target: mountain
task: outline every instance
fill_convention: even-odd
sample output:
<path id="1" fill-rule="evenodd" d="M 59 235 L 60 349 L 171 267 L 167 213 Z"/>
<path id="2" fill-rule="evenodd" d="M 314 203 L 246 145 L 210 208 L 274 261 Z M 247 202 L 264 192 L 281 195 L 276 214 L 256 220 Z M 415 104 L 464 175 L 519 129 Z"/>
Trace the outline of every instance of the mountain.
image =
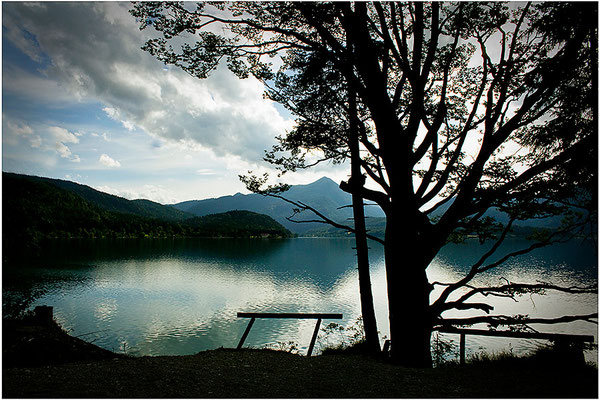
<path id="1" fill-rule="evenodd" d="M 117 212 L 106 209 L 78 194 L 55 185 L 53 180 L 14 174 L 3 173 L 2 221 L 4 260 L 22 252 L 35 252 L 41 240 L 48 238 L 151 237 L 264 237 L 289 237 L 293 234 L 270 217 L 246 211 L 237 211 L 224 214 L 189 218 L 182 221 L 176 221 L 137 215 L 125 212 Z M 87 194 L 94 193 L 84 188 Z"/>
<path id="2" fill-rule="evenodd" d="M 206 237 L 204 236 L 239 237 L 250 237 L 257 236 L 264 237 L 268 236 L 287 237 L 293 236 L 290 231 L 286 229 L 272 218 L 266 215 L 242 210 L 236 210 L 223 213 L 213 214 L 200 217 L 196 217 L 186 220 L 184 224 L 190 227 L 195 236 Z"/>
<path id="3" fill-rule="evenodd" d="M 238 193 L 234 195 L 202 200 L 187 201 L 171 205 L 176 209 L 199 216 L 235 210 L 247 210 L 270 216 L 291 231 L 299 234 L 326 226 L 319 223 L 296 223 L 288 221 L 286 217 L 292 216 L 294 206 L 280 199 L 256 194 L 245 194 Z M 340 208 L 351 204 L 351 195 L 342 191 L 335 182 L 326 176 L 308 185 L 294 185 L 286 192 L 282 196 L 295 201 L 300 201 L 309 205 L 333 220 L 351 225 L 352 211 L 351 207 Z M 365 211 L 366 215 L 372 217 L 384 217 L 383 211 L 377 206 L 366 206 Z M 308 210 L 294 217 L 298 220 L 308 220 L 317 219 L 316 215 Z"/>
<path id="4" fill-rule="evenodd" d="M 151 201 L 142 199 L 136 200 L 129 200 L 113 195 L 98 191 L 88 186 L 79 184 L 71 181 L 3 172 L 3 183 L 8 178 L 27 180 L 33 182 L 42 182 L 70 192 L 78 196 L 104 210 L 118 213 L 129 214 L 150 218 L 155 218 L 173 221 L 182 221 L 194 216 L 180 210 Z"/>
<path id="5" fill-rule="evenodd" d="M 320 226 L 309 230 L 303 233 L 304 236 L 313 237 L 353 237 L 353 235 L 341 229 L 336 228 L 327 224 L 320 224 Z M 385 238 L 385 233 L 386 217 L 367 217 L 365 222 L 367 233 L 378 238 L 383 239 Z"/>
<path id="6" fill-rule="evenodd" d="M 555 229 L 560 226 L 565 215 L 556 215 L 551 217 L 541 218 L 534 218 L 514 221 L 513 225 L 513 229 L 522 232 L 528 232 L 534 229 Z M 483 216 L 492 218 L 496 221 L 505 225 L 509 222 L 509 215 L 506 213 L 501 211 L 496 207 L 492 207 L 487 210 Z M 441 217 L 453 203 L 454 199 L 452 199 L 431 213 L 431 217 Z M 573 211 L 578 211 L 577 207 L 568 207 Z"/>

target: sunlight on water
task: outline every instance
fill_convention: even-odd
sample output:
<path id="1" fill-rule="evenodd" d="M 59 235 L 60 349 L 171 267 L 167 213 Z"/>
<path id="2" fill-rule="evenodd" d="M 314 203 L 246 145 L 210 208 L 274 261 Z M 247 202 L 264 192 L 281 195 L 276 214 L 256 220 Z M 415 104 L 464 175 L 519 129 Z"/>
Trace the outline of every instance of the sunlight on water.
<path id="1" fill-rule="evenodd" d="M 352 325 L 360 313 L 354 242 L 348 239 L 300 239 L 273 241 L 210 240 L 141 241 L 107 241 L 68 243 L 54 248 L 44 264 L 18 269 L 4 280 L 5 293 L 18 289 L 9 282 L 28 282 L 29 290 L 40 289 L 45 292 L 32 306 L 42 304 L 54 306 L 56 320 L 73 335 L 108 349 L 136 355 L 181 355 L 221 347 L 235 347 L 249 320 L 237 318 L 237 312 L 332 312 L 344 314 L 343 325 Z M 535 253 L 510 261 L 500 270 L 487 273 L 476 283 L 498 285 L 508 281 L 532 283 L 542 281 L 565 285 L 588 285 L 597 281 L 597 265 L 593 249 L 583 249 L 569 245 L 560 249 Z M 521 296 L 518 302 L 493 297 L 494 313 L 554 317 L 566 314 L 584 314 L 597 310 L 597 296 L 550 293 L 546 296 L 534 295 Z M 261 347 L 291 341 L 295 341 L 302 352 L 306 352 L 315 324 L 315 320 L 296 320 L 258 319 L 246 341 L 246 346 Z M 463 276 L 482 250 L 477 246 L 468 244 L 444 249 L 427 271 L 430 281 L 453 282 Z M 376 312 L 381 336 L 389 336 L 385 271 L 382 247 L 372 242 L 370 256 Z M 510 348 L 519 351 L 535 349 L 536 341 L 478 337 L 468 337 L 468 354 L 484 348 L 488 351 Z M 596 334 L 596 326 L 584 322 L 539 328 L 544 331 Z M 446 312 L 446 317 L 472 315 L 478 313 Z M 436 299 L 442 288 L 436 288 L 430 299 Z M 523 242 L 509 244 L 514 248 Z"/>
<path id="2" fill-rule="evenodd" d="M 508 282 L 523 283 L 543 283 L 548 282 L 561 286 L 588 286 L 597 283 L 597 258 L 593 247 L 583 247 L 577 243 L 568 244 L 541 249 L 525 255 L 509 260 L 502 266 L 488 271 L 475 279 L 473 283 L 479 286 L 500 286 Z M 527 315 L 531 317 L 554 318 L 564 315 L 582 315 L 597 312 L 597 294 L 570 294 L 549 290 L 542 294 L 523 294 L 514 299 L 479 295 L 473 296 L 469 302 L 489 302 L 495 307 L 490 315 Z M 484 252 L 475 246 L 456 245 L 444 250 L 427 271 L 430 281 L 453 282 L 464 276 L 471 266 Z M 488 352 L 509 351 L 520 353 L 534 350 L 547 342 L 539 340 L 504 338 L 491 338 L 479 336 L 467 336 L 467 355 L 484 350 Z M 541 332 L 549 332 L 593 335 L 597 337 L 597 325 L 582 321 L 561 324 L 532 324 L 531 327 Z M 453 311 L 444 312 L 443 317 L 460 317 L 482 315 L 481 311 Z M 514 240 L 506 246 L 507 250 L 513 251 L 527 247 L 527 242 L 520 240 Z M 437 286 L 430 299 L 437 299 L 444 287 Z M 597 351 L 586 353 L 586 358 L 591 361 L 597 359 Z M 458 335 L 443 335 L 443 337 L 458 343 Z M 450 301 L 457 298 L 467 290 L 463 290 L 450 297 Z M 477 324 L 472 328 L 487 329 L 486 324 Z"/>

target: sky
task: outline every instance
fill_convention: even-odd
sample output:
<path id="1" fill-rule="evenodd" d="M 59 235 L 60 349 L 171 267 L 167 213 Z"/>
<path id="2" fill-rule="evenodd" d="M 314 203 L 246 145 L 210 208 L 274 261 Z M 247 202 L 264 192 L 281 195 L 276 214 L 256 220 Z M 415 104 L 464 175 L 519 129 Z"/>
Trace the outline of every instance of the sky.
<path id="1" fill-rule="evenodd" d="M 174 67 L 167 67 L 140 48 L 147 39 L 157 35 L 152 29 L 141 30 L 129 12 L 130 2 L 2 2 L 2 171 L 71 180 L 128 199 L 144 198 L 166 204 L 247 192 L 237 176 L 250 170 L 261 174 L 272 170 L 261 157 L 275 143 L 275 138 L 293 127 L 293 119 L 282 107 L 263 98 L 264 86 L 252 77 L 241 81 L 225 68 L 220 68 L 206 80 L 197 79 Z M 306 184 L 326 175 L 338 182 L 347 177 L 348 167 L 324 164 L 310 170 L 285 176 L 285 183 Z"/>

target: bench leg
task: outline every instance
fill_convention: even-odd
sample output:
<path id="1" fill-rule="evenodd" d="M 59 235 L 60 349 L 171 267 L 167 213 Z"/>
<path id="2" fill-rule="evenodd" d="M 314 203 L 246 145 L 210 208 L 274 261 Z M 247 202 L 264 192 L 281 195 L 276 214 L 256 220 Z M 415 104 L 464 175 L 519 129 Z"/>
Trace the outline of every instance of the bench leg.
<path id="1" fill-rule="evenodd" d="M 238 350 L 241 349 L 243 344 L 249 333 L 249 332 L 251 329 L 255 320 L 254 316 L 253 318 L 251 318 L 247 326 L 245 331 L 242 336 L 239 343 L 238 344 L 237 348 Z"/>
<path id="2" fill-rule="evenodd" d="M 311 355 L 313 351 L 316 340 L 318 336 L 320 326 L 321 322 L 321 318 L 320 317 L 317 321 L 309 347 L 308 351 L 307 356 L 311 356 Z"/>
<path id="3" fill-rule="evenodd" d="M 460 343 L 459 347 L 460 357 L 460 365 L 464 365 L 465 363 L 465 357 L 466 349 L 465 351 L 466 343 L 466 335 L 463 333 L 461 333 L 460 336 Z"/>

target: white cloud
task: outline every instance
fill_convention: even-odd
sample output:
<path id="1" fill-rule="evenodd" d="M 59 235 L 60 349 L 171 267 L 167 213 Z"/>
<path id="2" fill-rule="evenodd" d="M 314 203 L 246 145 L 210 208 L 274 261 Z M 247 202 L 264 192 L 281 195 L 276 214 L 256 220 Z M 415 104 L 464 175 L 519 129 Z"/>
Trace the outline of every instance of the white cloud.
<path id="1" fill-rule="evenodd" d="M 61 127 L 55 126 L 36 126 L 35 128 L 24 122 L 16 120 L 3 113 L 3 141 L 6 145 L 17 146 L 24 141 L 32 148 L 39 149 L 45 151 L 53 151 L 61 157 L 74 162 L 81 162 L 80 156 L 73 154 L 67 143 L 71 143 L 75 144 L 79 143 L 79 136 L 82 134 L 75 134 Z"/>
<path id="2" fill-rule="evenodd" d="M 102 154 L 99 158 L 99 162 L 103 165 L 112 168 L 117 168 L 121 166 L 120 162 L 113 159 L 109 156 L 106 154 Z"/>
<path id="3" fill-rule="evenodd" d="M 34 135 L 30 140 L 31 147 L 36 148 L 41 148 L 42 144 L 42 138 L 38 135 Z"/>
<path id="4" fill-rule="evenodd" d="M 15 135 L 20 136 L 25 136 L 33 134 L 33 129 L 29 126 L 27 124 L 21 123 L 14 123 L 10 121 L 7 121 L 7 127 L 10 132 Z"/>
<path id="5" fill-rule="evenodd" d="M 148 199 L 163 204 L 173 204 L 180 201 L 174 196 L 172 192 L 161 185 L 144 184 L 139 187 L 134 187 L 126 189 L 121 189 L 106 185 L 95 186 L 94 188 L 100 191 L 131 200 L 138 199 Z"/>
<path id="6" fill-rule="evenodd" d="M 110 107 L 106 107 L 102 109 L 111 119 L 118 120 L 119 117 L 118 112 L 115 108 Z"/>
<path id="7" fill-rule="evenodd" d="M 79 174 L 65 174 L 64 177 L 66 179 L 75 182 L 80 183 L 79 180 L 83 177 Z"/>
<path id="8" fill-rule="evenodd" d="M 71 151 L 68 146 L 61 142 L 57 142 L 56 144 L 55 142 L 54 148 L 61 157 L 69 159 L 72 155 Z"/>
<path id="9" fill-rule="evenodd" d="M 89 135 L 96 138 L 98 137 L 102 137 L 106 142 L 110 142 L 111 140 L 111 139 L 108 133 L 105 132 L 101 134 L 94 132 L 93 132 Z"/>
<path id="10" fill-rule="evenodd" d="M 35 137 L 33 135 L 34 131 L 29 125 L 21 121 L 15 121 L 3 113 L 2 116 L 2 124 L 3 132 L 2 136 L 4 144 L 16 146 L 22 139 L 29 140 L 32 147 L 36 147 L 38 144 L 38 140 L 39 136 Z"/>
<path id="11" fill-rule="evenodd" d="M 21 3 L 5 3 L 3 7 L 5 24 L 10 34 L 6 37 L 37 62 L 46 54 L 51 61 L 45 69 L 41 96 L 51 98 L 53 86 L 66 89 L 76 100 L 103 103 L 105 113 L 131 131 L 139 127 L 153 136 L 184 145 L 198 145 L 212 150 L 216 155 L 226 157 L 233 155 L 250 162 L 261 161 L 264 151 L 272 146 L 275 137 L 291 127 L 291 122 L 280 115 L 274 105 L 262 96 L 264 89 L 261 83 L 253 79 L 240 80 L 224 68 L 217 71 L 207 80 L 198 80 L 175 68 L 164 69 L 161 63 L 139 49 L 145 40 L 153 33 L 149 30 L 139 31 L 137 22 L 128 13 L 129 3 L 111 2 L 58 2 L 48 4 L 44 7 L 29 7 Z M 29 95 L 35 95 L 34 85 L 29 85 Z"/>
<path id="12" fill-rule="evenodd" d="M 50 126 L 48 130 L 56 142 L 69 143 L 79 143 L 79 138 L 75 134 L 70 132 L 66 129 L 60 127 L 54 126 Z"/>
<path id="13" fill-rule="evenodd" d="M 197 171 L 196 169 L 196 174 L 202 176 L 206 176 L 215 175 L 216 173 L 214 170 L 210 169 L 198 169 Z"/>
<path id="14" fill-rule="evenodd" d="M 140 48 L 152 31 L 139 31 L 138 25 L 128 12 L 131 4 L 122 2 L 48 2 L 37 8 L 26 2 L 4 2 L 3 7 L 3 26 L 11 32 L 4 37 L 38 63 L 37 69 L 21 69 L 14 58 L 3 64 L 3 89 L 8 98 L 27 104 L 36 111 L 27 117 L 28 109 L 7 112 L 12 119 L 3 118 L 3 144 L 12 143 L 4 149 L 4 161 L 9 160 L 9 169 L 27 163 L 39 165 L 56 176 L 86 171 L 81 183 L 120 186 L 119 193 L 129 198 L 146 198 L 166 203 L 225 195 L 245 190 L 236 176 L 249 170 L 273 172 L 262 160 L 264 150 L 272 146 L 275 137 L 291 127 L 291 121 L 281 116 L 276 107 L 262 97 L 264 86 L 254 79 L 239 80 L 225 69 L 219 69 L 207 80 L 196 79 L 174 67 L 167 68 Z M 119 183 L 106 182 L 108 167 L 118 171 Z M 122 126 L 117 126 L 106 119 L 112 119 Z M 77 115 L 81 109 L 89 115 Z M 13 122 L 10 133 L 7 122 Z"/>
<path id="15" fill-rule="evenodd" d="M 79 156 L 72 153 L 71 149 L 64 143 L 72 143 L 76 144 L 79 143 L 79 138 L 73 133 L 64 128 L 56 126 L 51 126 L 46 129 L 49 133 L 49 141 L 52 143 L 45 149 L 54 149 L 61 157 L 77 163 L 81 161 Z M 36 143 L 41 147 L 42 143 L 41 137 Z"/>

